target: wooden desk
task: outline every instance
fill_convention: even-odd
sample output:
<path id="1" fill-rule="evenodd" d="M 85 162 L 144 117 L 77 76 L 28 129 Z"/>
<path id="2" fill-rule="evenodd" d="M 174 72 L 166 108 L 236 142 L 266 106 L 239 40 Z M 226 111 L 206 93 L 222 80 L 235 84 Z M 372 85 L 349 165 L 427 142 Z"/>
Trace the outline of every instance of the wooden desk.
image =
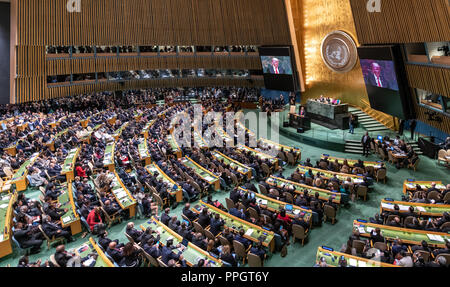
<path id="1" fill-rule="evenodd" d="M 444 212 L 450 212 L 450 205 L 436 204 L 417 203 L 411 202 L 397 201 L 393 201 L 382 199 L 380 207 L 380 213 L 384 211 L 394 211 L 394 205 L 397 204 L 400 209 L 400 213 L 405 213 L 409 211 L 409 207 L 414 207 L 414 211 L 420 216 L 442 217 Z"/>
<path id="2" fill-rule="evenodd" d="M 79 148 L 75 148 L 70 151 L 69 152 L 64 162 L 62 169 L 61 174 L 66 176 L 67 183 L 68 182 L 74 180 L 75 175 L 74 173 L 75 163 L 77 159 L 79 153 L 81 149 Z"/>
<path id="3" fill-rule="evenodd" d="M 168 176 L 162 171 L 156 163 L 151 163 L 153 164 L 148 165 L 145 167 L 147 171 L 148 172 L 154 176 L 156 172 L 157 173 L 159 174 L 157 178 L 158 180 L 161 179 L 170 186 L 175 186 L 178 188 L 174 191 L 173 189 L 168 189 L 169 194 L 176 197 L 176 201 L 181 203 L 183 199 L 182 188 L 177 184 Z"/>
<path id="4" fill-rule="evenodd" d="M 430 247 L 434 247 L 445 248 L 445 242 L 430 239 L 427 235 L 435 235 L 440 237 L 444 240 L 450 240 L 450 234 L 444 233 L 411 229 L 402 228 L 375 224 L 367 222 L 362 222 L 355 220 L 353 224 L 353 229 L 354 231 L 358 230 L 360 232 L 360 236 L 370 238 L 370 231 L 376 228 L 380 228 L 382 234 L 387 241 L 393 241 L 398 238 L 404 243 L 415 245 L 421 245 L 421 241 L 426 241 Z"/>
<path id="5" fill-rule="evenodd" d="M 347 266 L 352 267 L 401 267 L 399 266 L 385 263 L 378 261 L 373 260 L 355 256 L 340 252 L 327 250 L 322 247 L 318 247 L 318 250 L 316 256 L 316 264 L 318 264 L 321 258 L 325 258 L 328 267 L 339 267 L 339 262 L 342 256 L 346 260 Z"/>
<path id="6" fill-rule="evenodd" d="M 304 194 L 305 191 L 308 190 L 308 196 L 312 198 L 314 197 L 316 192 L 320 193 L 319 194 L 319 199 L 326 201 L 328 201 L 331 196 L 333 198 L 333 202 L 337 204 L 341 204 L 342 197 L 341 193 L 335 193 L 328 190 L 318 188 L 302 184 L 277 177 L 272 176 L 266 180 L 266 184 L 280 188 L 284 186 L 291 187 L 295 188 L 294 192 L 298 194 Z"/>
<path id="7" fill-rule="evenodd" d="M 164 246 L 169 239 L 173 239 L 173 246 L 177 246 L 178 244 L 183 242 L 183 238 L 178 234 L 167 226 L 153 217 L 152 219 L 145 223 L 140 226 L 142 231 L 144 231 L 149 227 L 156 231 L 160 236 L 160 243 Z M 187 265 L 191 267 L 197 264 L 199 259 L 203 259 L 207 258 L 211 264 L 211 267 L 222 267 L 223 264 L 221 260 L 213 257 L 203 250 L 190 242 L 189 242 L 185 249 L 182 253 Z M 174 252 L 178 252 L 180 250 L 175 249 Z"/>
<path id="8" fill-rule="evenodd" d="M 13 253 L 12 244 L 12 230 L 11 230 L 13 214 L 13 205 L 16 201 L 19 193 L 15 192 L 14 194 L 2 194 L 0 198 L 0 258 L 1 258 Z"/>
<path id="9" fill-rule="evenodd" d="M 141 135 L 143 135 L 145 139 L 148 139 L 149 135 L 149 129 L 153 126 L 156 121 L 157 120 L 153 120 L 151 121 L 150 121 L 146 124 L 141 133 Z"/>
<path id="10" fill-rule="evenodd" d="M 200 200 L 199 208 L 192 208 L 192 210 L 198 214 L 200 214 L 202 209 L 206 207 L 213 213 L 219 213 L 220 217 L 224 220 L 225 224 L 224 226 L 229 228 L 234 231 L 238 233 L 240 229 L 243 229 L 246 233 L 244 237 L 254 242 L 258 242 L 262 240 L 264 246 L 269 248 L 270 252 L 274 253 L 275 246 L 274 233 L 266 230 L 261 227 L 241 219 L 223 211 Z"/>
<path id="11" fill-rule="evenodd" d="M 80 218 L 76 211 L 76 208 L 74 202 L 72 188 L 72 182 L 68 180 L 68 182 L 61 194 L 59 196 L 57 200 L 58 203 L 61 204 L 61 209 L 68 209 L 68 211 L 60 218 L 62 227 L 65 228 L 70 227 L 72 235 L 77 235 L 75 234 L 81 233 L 82 229 L 81 222 Z"/>
<path id="12" fill-rule="evenodd" d="M 358 160 L 349 159 L 341 158 L 325 155 L 324 154 L 321 156 L 321 160 L 322 159 L 328 158 L 329 161 L 334 162 L 336 161 L 337 159 L 339 164 L 343 164 L 345 159 L 350 166 L 351 167 L 353 167 L 354 164 L 358 163 Z M 374 167 L 375 170 L 378 170 L 380 167 L 381 169 L 381 163 L 383 162 L 364 161 L 363 162 L 364 166 L 370 166 Z"/>
<path id="13" fill-rule="evenodd" d="M 141 142 L 138 146 L 138 150 L 141 163 L 143 160 L 145 163 L 145 165 L 149 165 L 151 162 L 151 158 L 150 154 L 148 150 L 147 141 L 144 137 L 142 140 L 141 138 Z"/>
<path id="14" fill-rule="evenodd" d="M 115 163 L 114 159 L 115 149 L 115 142 L 111 142 L 106 146 L 104 155 L 103 164 L 106 169 L 107 167 L 109 171 L 113 172 L 115 169 Z"/>
<path id="15" fill-rule="evenodd" d="M 181 159 L 181 163 L 187 167 L 193 169 L 196 174 L 206 182 L 212 186 L 213 186 L 216 191 L 220 190 L 220 180 L 218 176 L 214 175 L 214 174 L 197 163 L 190 158 L 186 156 L 185 158 Z"/>
<path id="16" fill-rule="evenodd" d="M 217 151 L 212 151 L 211 154 L 214 158 L 221 162 L 223 161 L 225 164 L 229 165 L 234 168 L 238 167 L 237 168 L 238 172 L 245 176 L 247 176 L 248 180 L 251 180 L 252 176 L 252 172 L 250 168 L 243 164 L 234 160 L 223 154 Z"/>
<path id="17" fill-rule="evenodd" d="M 129 124 L 129 122 L 127 122 L 123 124 L 122 125 L 118 130 L 116 130 L 113 136 L 116 142 L 118 140 L 121 135 L 123 131 Z"/>
<path id="18" fill-rule="evenodd" d="M 91 237 L 88 242 L 85 243 L 79 247 L 73 249 L 73 252 L 78 255 L 82 258 L 88 256 L 89 254 L 96 253 L 98 254 L 94 267 L 115 267 L 113 263 L 108 259 L 102 250 L 96 243 L 92 237 Z"/>
<path id="19" fill-rule="evenodd" d="M 168 143 L 171 148 L 172 152 L 176 155 L 177 159 L 181 158 L 182 156 L 182 152 L 178 144 L 174 138 L 172 134 L 169 134 L 166 139 Z"/>
<path id="20" fill-rule="evenodd" d="M 24 163 L 21 166 L 16 172 L 13 176 L 11 180 L 11 184 L 15 184 L 16 186 L 16 191 L 21 192 L 19 191 L 23 191 L 27 189 L 28 181 L 26 177 L 27 177 L 28 173 L 28 167 L 34 164 L 34 163 L 39 156 L 40 155 L 39 153 L 35 153 Z"/>
<path id="21" fill-rule="evenodd" d="M 111 190 L 117 202 L 123 210 L 129 209 L 130 218 L 135 217 L 136 213 L 136 209 L 137 203 L 136 201 L 125 186 L 120 178 L 116 172 L 115 170 L 110 176 L 112 178 L 113 182 L 113 186 Z"/>
<path id="22" fill-rule="evenodd" d="M 274 171 L 278 169 L 278 160 L 277 158 L 272 156 L 255 150 L 251 148 L 244 145 L 238 144 L 236 148 L 240 151 L 248 153 L 246 152 L 248 152 L 262 160 L 267 160 L 271 163 L 274 168 Z"/>
<path id="23" fill-rule="evenodd" d="M 282 208 L 286 211 L 286 215 L 292 219 L 294 219 L 297 214 L 303 213 L 304 217 L 303 218 L 308 224 L 311 229 L 312 223 L 313 213 L 311 209 L 306 209 L 284 202 L 280 201 L 258 193 L 255 193 L 255 197 L 258 205 L 266 207 L 266 209 L 272 212 L 279 212 Z M 292 205 L 292 211 L 285 210 L 287 205 Z M 241 187 L 239 189 L 245 192 L 251 192 L 248 190 Z"/>
<path id="24" fill-rule="evenodd" d="M 194 124 L 194 129 L 193 133 L 194 143 L 197 148 L 203 149 L 207 149 L 208 147 L 208 145 L 205 141 L 201 135 L 202 134 L 198 131 L 196 126 Z"/>
<path id="25" fill-rule="evenodd" d="M 339 180 L 344 181 L 348 178 L 350 178 L 353 184 L 359 184 L 363 182 L 363 180 L 364 176 L 334 172 L 326 170 L 316 169 L 318 168 L 307 167 L 300 165 L 297 167 L 299 170 L 300 174 L 305 174 L 310 169 L 315 173 L 319 172 L 324 175 L 321 175 L 321 178 L 328 180 L 332 178 L 335 174 Z"/>
<path id="26" fill-rule="evenodd" d="M 406 194 L 410 192 L 414 193 L 415 192 L 417 191 L 416 185 L 420 185 L 423 190 L 427 190 L 427 189 L 431 188 L 431 185 L 433 182 L 436 183 L 436 187 L 437 189 L 442 191 L 446 189 L 446 186 L 442 184 L 442 181 L 411 181 L 405 180 L 403 186 L 403 193 Z"/>

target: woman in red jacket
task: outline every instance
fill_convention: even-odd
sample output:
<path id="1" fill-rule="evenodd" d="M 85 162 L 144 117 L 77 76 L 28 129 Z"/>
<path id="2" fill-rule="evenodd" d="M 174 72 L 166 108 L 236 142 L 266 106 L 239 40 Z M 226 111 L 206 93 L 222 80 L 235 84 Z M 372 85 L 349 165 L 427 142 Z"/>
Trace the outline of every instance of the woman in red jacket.
<path id="1" fill-rule="evenodd" d="M 283 221 L 284 225 L 286 226 L 287 224 L 291 224 L 291 219 L 286 214 L 285 210 L 283 209 L 281 209 L 279 215 L 278 213 L 277 219 Z"/>
<path id="2" fill-rule="evenodd" d="M 102 222 L 102 220 L 100 212 L 100 207 L 95 207 L 89 214 L 87 218 L 87 222 L 91 230 L 91 233 L 93 230 L 95 225 L 103 223 Z"/>
<path id="3" fill-rule="evenodd" d="M 79 176 L 81 178 L 87 178 L 86 172 L 82 167 L 81 165 L 77 165 L 76 168 L 76 172 L 77 176 Z"/>

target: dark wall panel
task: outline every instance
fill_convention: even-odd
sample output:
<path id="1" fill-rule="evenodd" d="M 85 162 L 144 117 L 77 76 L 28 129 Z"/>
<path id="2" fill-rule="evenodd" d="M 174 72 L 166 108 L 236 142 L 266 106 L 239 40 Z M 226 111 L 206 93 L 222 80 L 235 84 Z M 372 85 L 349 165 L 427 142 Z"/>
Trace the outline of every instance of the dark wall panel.
<path id="1" fill-rule="evenodd" d="M 0 2 L 0 104 L 9 104 L 10 79 L 10 3 L 6 3 Z"/>
<path id="2" fill-rule="evenodd" d="M 16 58 L 17 62 L 14 102 L 19 103 L 71 95 L 81 91 L 115 87 L 114 83 L 90 85 L 82 88 L 75 87 L 49 88 L 46 83 L 47 76 L 81 73 L 120 71 L 135 69 L 170 69 L 199 68 L 222 69 L 261 69 L 258 54 L 224 57 L 220 56 L 200 57 L 142 58 L 72 59 L 50 60 L 45 53 L 46 46 L 59 45 L 63 46 L 96 45 L 130 45 L 134 46 L 157 45 L 219 46 L 242 45 L 290 45 L 291 41 L 284 0 L 89 0 L 81 0 L 81 13 L 68 13 L 66 9 L 67 0 L 16 0 L 17 8 L 17 32 Z M 158 85 L 188 84 L 192 85 L 209 83 L 219 85 L 248 85 L 247 80 L 221 80 L 197 79 L 198 83 L 183 80 L 171 81 L 161 81 Z M 139 87 L 141 82 L 130 82 L 131 87 Z M 262 81 L 256 81 L 251 85 L 262 85 Z M 142 81 L 147 85 L 153 85 L 153 83 Z"/>

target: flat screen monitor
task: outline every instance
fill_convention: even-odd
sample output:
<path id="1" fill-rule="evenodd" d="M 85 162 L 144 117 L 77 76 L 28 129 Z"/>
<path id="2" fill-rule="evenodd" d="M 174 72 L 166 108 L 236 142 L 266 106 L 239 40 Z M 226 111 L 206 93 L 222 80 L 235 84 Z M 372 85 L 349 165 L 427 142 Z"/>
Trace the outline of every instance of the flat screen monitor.
<path id="1" fill-rule="evenodd" d="M 396 117 L 400 119 L 407 119 L 412 117 L 414 113 L 406 77 L 402 53 L 400 47 L 390 45 L 388 46 L 363 46 L 358 48 L 358 52 L 366 88 L 368 95 L 371 108 Z"/>
<path id="2" fill-rule="evenodd" d="M 291 51 L 293 47 L 287 46 L 263 46 L 259 48 L 259 52 L 266 90 L 267 89 L 286 91 L 296 91 L 298 86 L 297 81 L 297 76 L 295 72 L 295 62 Z"/>

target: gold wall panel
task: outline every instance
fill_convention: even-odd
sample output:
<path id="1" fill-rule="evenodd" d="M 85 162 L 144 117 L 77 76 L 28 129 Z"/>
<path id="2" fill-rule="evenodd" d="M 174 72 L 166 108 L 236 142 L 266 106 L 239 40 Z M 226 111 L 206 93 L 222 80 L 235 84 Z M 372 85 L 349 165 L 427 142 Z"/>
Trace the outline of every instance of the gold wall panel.
<path id="1" fill-rule="evenodd" d="M 299 1 L 292 1 L 292 8 L 295 25 L 295 31 L 297 36 L 297 40 L 301 49 L 300 53 L 302 65 L 306 82 L 306 92 L 303 93 L 302 101 L 306 102 L 307 99 L 319 97 L 321 95 L 338 98 L 347 103 L 362 107 L 367 107 L 363 100 L 368 100 L 361 68 L 359 62 L 350 72 L 342 74 L 334 72 L 327 68 L 322 59 L 320 48 L 322 40 L 327 34 L 335 30 L 342 30 L 350 34 L 357 43 L 355 28 L 348 0 L 301 0 Z"/>

